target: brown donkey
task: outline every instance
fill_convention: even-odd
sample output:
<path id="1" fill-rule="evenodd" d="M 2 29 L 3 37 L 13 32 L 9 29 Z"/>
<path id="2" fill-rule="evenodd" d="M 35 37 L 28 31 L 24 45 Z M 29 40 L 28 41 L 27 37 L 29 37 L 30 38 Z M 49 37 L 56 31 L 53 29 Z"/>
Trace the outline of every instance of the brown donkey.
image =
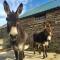
<path id="1" fill-rule="evenodd" d="M 29 45 L 27 45 L 29 44 L 25 45 L 28 39 L 28 34 L 23 30 L 22 26 L 19 21 L 18 17 L 20 13 L 21 13 L 23 8 L 23 4 L 21 3 L 17 9 L 17 11 L 15 12 L 13 11 L 11 12 L 8 4 L 5 0 L 3 4 L 4 5 L 4 9 L 7 14 L 7 19 L 6 17 L 7 23 L 7 31 L 10 37 L 11 46 L 12 46 L 15 54 L 16 60 L 23 60 L 24 54 L 24 49 L 28 48 Z"/>
<path id="2" fill-rule="evenodd" d="M 37 44 L 37 47 L 40 54 L 40 50 L 41 48 L 39 47 L 42 47 L 43 53 L 43 58 L 47 57 L 47 49 L 49 45 L 49 44 L 51 41 L 52 33 L 52 29 L 50 21 L 46 21 L 48 22 L 44 22 L 43 24 L 44 28 L 43 26 L 44 29 L 40 32 L 38 33 L 34 33 L 33 35 L 33 39 L 34 43 L 33 41 L 34 54 L 35 54 L 35 49 Z"/>

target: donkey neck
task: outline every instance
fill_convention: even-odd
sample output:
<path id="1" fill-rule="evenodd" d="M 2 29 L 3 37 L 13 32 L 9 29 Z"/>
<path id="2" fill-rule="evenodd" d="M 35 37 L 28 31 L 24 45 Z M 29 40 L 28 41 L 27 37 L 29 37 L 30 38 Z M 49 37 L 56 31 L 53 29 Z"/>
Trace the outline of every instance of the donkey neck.
<path id="1" fill-rule="evenodd" d="M 18 31 L 18 35 L 22 38 L 24 38 L 25 32 L 21 25 L 18 25 L 17 29 Z"/>

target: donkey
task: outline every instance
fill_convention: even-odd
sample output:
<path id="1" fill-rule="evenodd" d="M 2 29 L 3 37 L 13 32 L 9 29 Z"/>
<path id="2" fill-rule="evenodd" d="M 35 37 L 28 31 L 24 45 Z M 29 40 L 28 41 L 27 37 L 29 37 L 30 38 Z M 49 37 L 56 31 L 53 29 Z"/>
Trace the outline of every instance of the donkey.
<path id="1" fill-rule="evenodd" d="M 51 41 L 52 35 L 52 31 L 51 22 L 49 20 L 48 22 L 44 22 L 43 25 L 44 25 L 44 29 L 40 32 L 38 33 L 34 33 L 33 35 L 33 39 L 34 43 L 33 41 L 34 54 L 35 54 L 35 49 L 37 44 L 37 49 L 40 49 L 38 50 L 40 54 L 42 52 L 39 51 L 42 46 L 43 54 L 43 60 L 46 56 L 47 58 L 47 50 L 48 46 Z"/>
<path id="2" fill-rule="evenodd" d="M 11 12 L 8 4 L 7 1 L 4 1 L 3 3 L 4 9 L 7 15 L 6 19 L 7 21 L 7 31 L 10 37 L 10 41 L 12 48 L 13 48 L 16 59 L 17 60 L 23 60 L 24 56 L 24 49 L 27 49 L 29 46 L 27 42 L 27 45 L 25 45 L 28 40 L 28 35 L 24 30 L 22 27 L 22 25 L 21 25 L 18 17 L 20 13 L 21 13 L 23 8 L 23 4 L 21 3 L 17 9 L 15 13 L 14 11 Z"/>

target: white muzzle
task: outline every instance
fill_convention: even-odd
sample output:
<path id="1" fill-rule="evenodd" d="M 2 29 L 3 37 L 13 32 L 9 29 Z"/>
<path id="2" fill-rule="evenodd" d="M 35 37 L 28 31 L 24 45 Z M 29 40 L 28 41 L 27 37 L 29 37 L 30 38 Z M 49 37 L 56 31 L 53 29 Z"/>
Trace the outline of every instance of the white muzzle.
<path id="1" fill-rule="evenodd" d="M 17 35 L 18 33 L 17 28 L 13 26 L 11 29 L 9 34 L 13 36 Z"/>

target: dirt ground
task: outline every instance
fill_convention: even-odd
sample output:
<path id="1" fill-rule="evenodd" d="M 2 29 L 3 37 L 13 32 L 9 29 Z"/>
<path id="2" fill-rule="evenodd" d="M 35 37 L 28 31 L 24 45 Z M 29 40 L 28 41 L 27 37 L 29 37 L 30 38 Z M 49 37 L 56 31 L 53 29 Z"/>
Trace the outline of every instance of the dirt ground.
<path id="1" fill-rule="evenodd" d="M 35 55 L 34 56 L 33 51 L 25 51 L 25 58 L 22 60 L 60 60 L 60 54 L 54 53 L 50 53 L 52 52 L 48 53 L 48 57 L 44 59 L 42 59 L 42 52 L 40 56 L 38 52 L 37 51 Z M 14 52 L 11 50 L 12 51 L 0 52 L 0 60 L 15 60 Z"/>

